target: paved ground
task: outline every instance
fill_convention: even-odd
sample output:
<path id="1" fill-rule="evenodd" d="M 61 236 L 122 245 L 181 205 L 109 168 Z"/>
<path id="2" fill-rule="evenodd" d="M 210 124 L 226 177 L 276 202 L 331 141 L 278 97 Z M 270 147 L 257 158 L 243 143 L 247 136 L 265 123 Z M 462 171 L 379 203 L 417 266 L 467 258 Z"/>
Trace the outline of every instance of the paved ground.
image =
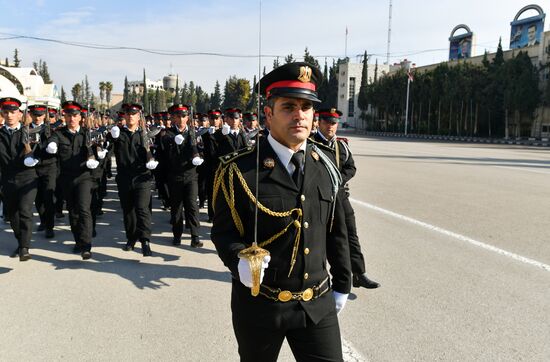
<path id="1" fill-rule="evenodd" d="M 550 153 L 545 149 L 492 145 L 455 144 L 420 141 L 350 137 L 359 172 L 352 183 L 352 193 L 369 274 L 382 283 L 382 288 L 372 291 L 354 289 L 349 302 L 340 316 L 347 360 L 392 361 L 427 360 L 515 360 L 546 361 L 550 359 L 550 208 Z M 171 246 L 167 212 L 154 208 L 154 258 L 142 258 L 139 249 L 134 252 L 122 252 L 124 236 L 115 185 L 111 183 L 106 203 L 106 214 L 100 218 L 93 259 L 87 262 L 72 254 L 71 236 L 65 223 L 57 227 L 55 240 L 47 242 L 39 232 L 34 235 L 33 261 L 22 263 L 8 257 L 16 243 L 5 224 L 0 235 L 0 361 L 50 360 L 193 361 L 238 360 L 229 311 L 230 278 L 208 239 L 209 223 L 202 228 L 205 249 L 191 249 L 188 237 L 180 248 Z M 281 353 L 280 361 L 292 361 L 286 346 Z"/>

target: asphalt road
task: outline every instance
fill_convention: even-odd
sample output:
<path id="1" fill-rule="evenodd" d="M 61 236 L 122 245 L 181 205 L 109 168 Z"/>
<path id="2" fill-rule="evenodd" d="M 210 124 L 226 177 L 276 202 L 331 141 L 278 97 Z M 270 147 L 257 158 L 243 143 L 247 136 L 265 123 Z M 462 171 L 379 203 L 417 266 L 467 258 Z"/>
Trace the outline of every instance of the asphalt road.
<path id="1" fill-rule="evenodd" d="M 377 290 L 354 289 L 346 308 L 340 315 L 347 360 L 391 361 L 430 360 L 514 360 L 549 361 L 550 354 L 550 153 L 547 149 L 473 144 L 460 144 L 350 137 L 358 172 L 350 186 L 369 275 L 383 285 Z M 233 361 L 238 359 L 229 311 L 230 277 L 207 237 L 211 226 L 204 221 L 202 231 L 205 248 L 191 249 L 187 236 L 182 247 L 172 247 L 168 212 L 154 208 L 153 258 L 143 258 L 138 247 L 133 253 L 120 250 L 125 241 L 116 187 L 111 180 L 105 207 L 106 212 L 98 221 L 98 237 L 94 240 L 93 259 L 85 262 L 71 252 L 72 243 L 65 216 L 56 228 L 56 238 L 48 242 L 41 233 L 34 233 L 33 260 L 23 263 L 8 257 L 16 244 L 7 224 L 1 226 L 0 241 L 0 361 L 82 360 L 89 361 Z M 291 353 L 285 345 L 280 361 L 292 361 Z M 201 220 L 207 219 L 202 209 Z"/>

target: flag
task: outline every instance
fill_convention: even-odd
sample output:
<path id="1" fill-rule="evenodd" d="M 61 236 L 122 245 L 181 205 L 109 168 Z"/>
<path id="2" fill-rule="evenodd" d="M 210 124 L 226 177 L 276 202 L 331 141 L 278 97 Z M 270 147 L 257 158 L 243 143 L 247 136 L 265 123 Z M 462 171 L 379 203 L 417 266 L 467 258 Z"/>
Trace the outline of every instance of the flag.
<path id="1" fill-rule="evenodd" d="M 412 72 L 410 68 L 407 72 L 408 79 L 411 83 L 412 82 L 414 81 L 414 77 Z"/>

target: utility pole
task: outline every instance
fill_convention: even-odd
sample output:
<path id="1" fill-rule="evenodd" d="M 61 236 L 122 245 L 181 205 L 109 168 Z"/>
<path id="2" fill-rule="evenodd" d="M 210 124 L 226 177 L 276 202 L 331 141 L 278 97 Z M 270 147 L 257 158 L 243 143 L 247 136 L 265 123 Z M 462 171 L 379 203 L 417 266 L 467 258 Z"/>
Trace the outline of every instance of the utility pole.
<path id="1" fill-rule="evenodd" d="M 389 65 L 390 63 L 390 53 L 391 37 L 391 33 L 392 13 L 392 0 L 390 0 L 389 3 L 389 13 L 388 32 L 387 48 L 386 59 L 386 64 Z"/>

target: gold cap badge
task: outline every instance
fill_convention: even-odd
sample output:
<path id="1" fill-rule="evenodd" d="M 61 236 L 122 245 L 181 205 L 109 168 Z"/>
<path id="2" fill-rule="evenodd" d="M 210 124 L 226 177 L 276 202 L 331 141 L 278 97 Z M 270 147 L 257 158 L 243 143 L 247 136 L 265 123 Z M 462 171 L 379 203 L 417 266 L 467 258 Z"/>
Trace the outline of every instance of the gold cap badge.
<path id="1" fill-rule="evenodd" d="M 298 80 L 305 83 L 310 82 L 312 73 L 312 69 L 308 66 L 301 66 L 300 69 L 300 75 L 298 76 Z"/>
<path id="2" fill-rule="evenodd" d="M 263 160 L 263 164 L 265 168 L 270 168 L 268 169 L 274 168 L 275 164 L 275 160 L 272 158 L 267 158 Z"/>
<path id="3" fill-rule="evenodd" d="M 336 108 L 331 108 L 330 113 L 336 113 Z"/>

